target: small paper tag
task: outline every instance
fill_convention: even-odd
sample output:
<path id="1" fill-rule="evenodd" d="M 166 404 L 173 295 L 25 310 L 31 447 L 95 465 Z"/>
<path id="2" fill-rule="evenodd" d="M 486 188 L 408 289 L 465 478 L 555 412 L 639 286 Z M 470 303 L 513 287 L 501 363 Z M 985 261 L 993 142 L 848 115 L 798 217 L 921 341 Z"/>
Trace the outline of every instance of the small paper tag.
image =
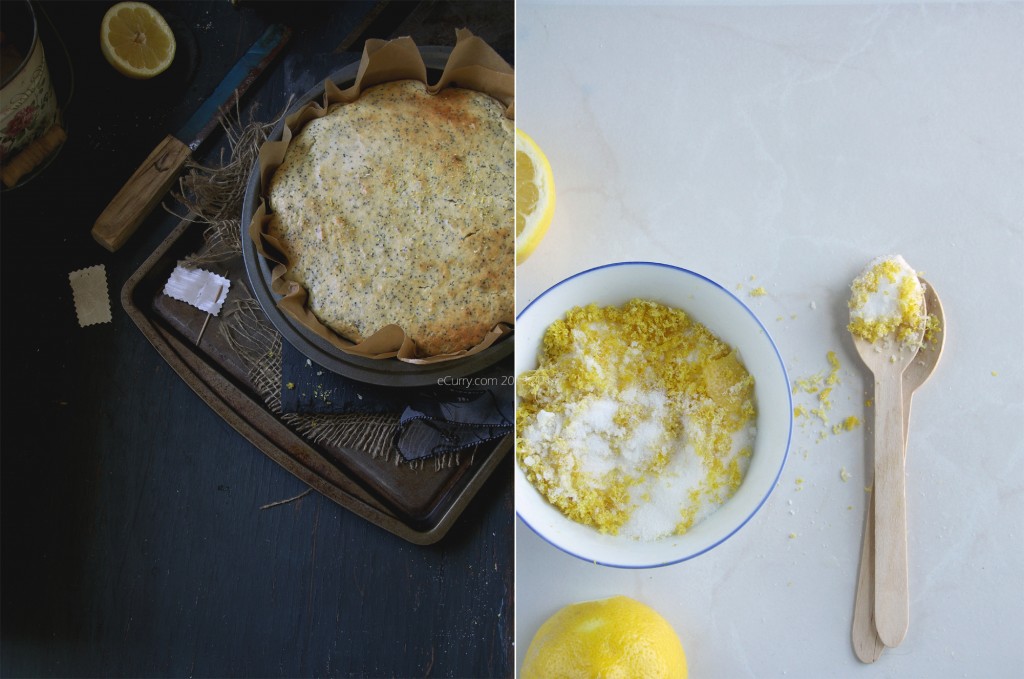
<path id="1" fill-rule="evenodd" d="M 76 312 L 80 327 L 112 321 L 105 267 L 101 264 L 71 272 L 68 277 L 72 289 Z"/>
<path id="2" fill-rule="evenodd" d="M 193 306 L 214 316 L 218 315 L 227 296 L 230 286 L 230 280 L 224 277 L 202 269 L 188 269 L 179 265 L 174 270 L 165 285 L 163 293 L 168 296 Z"/>

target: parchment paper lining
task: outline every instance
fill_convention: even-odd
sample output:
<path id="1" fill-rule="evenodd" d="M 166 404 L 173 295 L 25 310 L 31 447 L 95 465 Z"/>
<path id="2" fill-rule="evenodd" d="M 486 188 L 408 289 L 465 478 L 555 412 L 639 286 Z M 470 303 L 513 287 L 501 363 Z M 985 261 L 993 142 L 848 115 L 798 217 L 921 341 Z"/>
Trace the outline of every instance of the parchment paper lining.
<path id="1" fill-rule="evenodd" d="M 353 86 L 343 90 L 326 80 L 323 103 L 310 102 L 286 118 L 281 140 L 264 142 L 260 150 L 259 165 L 261 193 L 257 207 L 249 226 L 249 234 L 261 256 L 275 263 L 271 277 L 271 288 L 283 297 L 277 304 L 282 311 L 344 353 L 375 359 L 396 359 L 412 363 L 432 363 L 462 358 L 482 351 L 513 331 L 508 323 L 497 323 L 478 345 L 462 351 L 427 357 L 417 356 L 415 344 L 398 324 L 389 324 L 357 344 L 345 339 L 323 324 L 307 307 L 307 291 L 301 286 L 284 278 L 288 265 L 281 246 L 267 231 L 271 217 L 264 190 L 277 167 L 281 164 L 291 139 L 309 121 L 326 115 L 331 105 L 350 103 L 359 97 L 363 89 L 386 82 L 413 79 L 424 83 L 429 93 L 434 94 L 446 87 L 453 86 L 482 91 L 506 105 L 506 116 L 514 118 L 514 71 L 489 45 L 466 29 L 459 29 L 455 46 L 437 84 L 427 83 L 427 70 L 419 50 L 411 38 L 367 41 Z"/>

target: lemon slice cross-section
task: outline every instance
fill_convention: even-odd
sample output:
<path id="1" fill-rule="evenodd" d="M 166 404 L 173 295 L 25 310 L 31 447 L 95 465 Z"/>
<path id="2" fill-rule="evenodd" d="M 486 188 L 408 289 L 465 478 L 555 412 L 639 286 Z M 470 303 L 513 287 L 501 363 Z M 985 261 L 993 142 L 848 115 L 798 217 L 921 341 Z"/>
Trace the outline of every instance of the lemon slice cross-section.
<path id="1" fill-rule="evenodd" d="M 101 23 L 100 42 L 103 55 L 116 70 L 129 77 L 137 79 L 148 79 L 165 71 L 173 61 L 176 49 L 176 43 L 173 32 L 162 15 L 150 5 L 140 2 L 122 2 L 114 5 L 106 12 Z"/>
<path id="2" fill-rule="evenodd" d="M 553 175 L 548 159 L 538 145 L 525 133 L 517 128 L 516 133 L 516 265 L 521 264 L 528 258 L 543 238 L 550 225 L 555 205 L 555 189 Z"/>

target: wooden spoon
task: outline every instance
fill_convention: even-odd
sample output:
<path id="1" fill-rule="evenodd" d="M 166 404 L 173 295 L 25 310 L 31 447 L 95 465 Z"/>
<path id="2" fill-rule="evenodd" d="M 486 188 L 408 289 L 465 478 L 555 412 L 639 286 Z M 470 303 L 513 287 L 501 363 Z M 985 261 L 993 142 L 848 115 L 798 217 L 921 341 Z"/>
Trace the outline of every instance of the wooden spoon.
<path id="1" fill-rule="evenodd" d="M 899 340 L 894 332 L 876 342 L 870 342 L 858 336 L 853 336 L 854 344 L 861 358 L 874 375 L 874 478 L 875 518 L 874 522 L 875 582 L 874 594 L 875 626 L 879 637 L 886 646 L 894 647 L 903 640 L 909 625 L 905 468 L 903 425 L 902 376 L 916 355 L 924 330 L 922 326 L 917 337 L 905 342 Z"/>
<path id="2" fill-rule="evenodd" d="M 876 631 L 874 613 L 874 493 L 869 498 L 865 522 L 852 628 L 852 637 L 855 653 L 862 662 L 871 663 L 879 658 L 885 646 Z M 927 381 L 936 368 L 943 350 L 945 335 L 945 321 L 941 301 L 930 284 L 922 278 L 921 282 L 924 286 L 926 307 L 929 314 L 937 319 L 937 323 L 929 343 L 921 349 L 903 374 L 902 392 L 904 452 L 907 444 L 911 405 L 914 391 Z"/>

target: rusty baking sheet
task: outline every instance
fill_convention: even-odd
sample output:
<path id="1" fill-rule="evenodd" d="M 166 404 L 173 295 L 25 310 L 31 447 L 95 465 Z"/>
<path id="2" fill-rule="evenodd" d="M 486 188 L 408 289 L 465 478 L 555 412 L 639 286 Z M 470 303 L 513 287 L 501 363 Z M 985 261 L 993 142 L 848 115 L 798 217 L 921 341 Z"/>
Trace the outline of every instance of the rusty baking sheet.
<path id="1" fill-rule="evenodd" d="M 219 328 L 220 317 L 208 317 L 204 312 L 162 294 L 163 287 L 178 261 L 201 249 L 203 225 L 182 221 L 121 288 L 121 302 L 130 317 L 169 365 L 217 413 L 261 451 L 305 483 L 342 506 L 385 530 L 416 544 L 432 544 L 443 537 L 512 447 L 511 435 L 462 454 L 462 463 L 452 468 L 415 470 L 373 457 L 365 451 L 323 445 L 304 438 L 269 410 L 248 378 L 243 364 L 226 342 Z M 239 256 L 210 269 L 230 279 L 233 292 L 244 288 L 250 296 L 243 259 Z"/>

